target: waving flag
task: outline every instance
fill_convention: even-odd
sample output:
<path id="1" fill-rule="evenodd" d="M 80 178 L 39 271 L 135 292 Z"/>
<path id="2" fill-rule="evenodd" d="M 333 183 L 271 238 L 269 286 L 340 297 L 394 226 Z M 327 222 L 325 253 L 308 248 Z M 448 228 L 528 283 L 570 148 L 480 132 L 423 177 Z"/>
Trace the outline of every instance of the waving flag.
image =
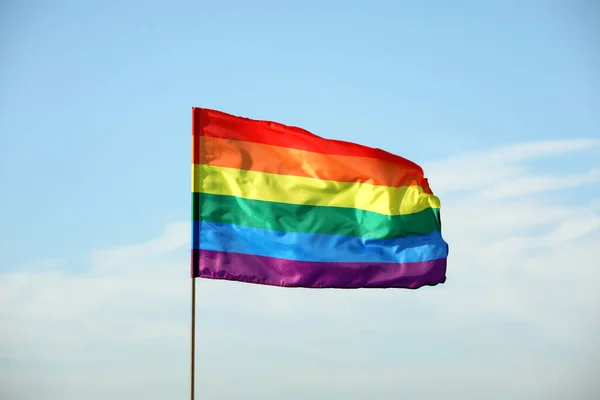
<path id="1" fill-rule="evenodd" d="M 441 234 L 440 201 L 431 191 L 420 166 L 399 156 L 380 150 L 356 144 L 322 138 L 302 129 L 273 122 L 253 120 L 203 108 L 192 108 L 193 152 L 192 179 L 192 247 L 191 276 L 279 286 L 318 288 L 416 288 L 445 282 L 448 247 Z"/>

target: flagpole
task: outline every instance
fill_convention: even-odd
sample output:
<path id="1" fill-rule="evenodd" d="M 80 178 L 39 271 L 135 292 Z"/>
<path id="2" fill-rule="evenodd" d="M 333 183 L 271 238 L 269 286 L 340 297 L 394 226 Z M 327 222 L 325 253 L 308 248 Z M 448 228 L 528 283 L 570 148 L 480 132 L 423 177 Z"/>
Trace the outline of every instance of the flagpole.
<path id="1" fill-rule="evenodd" d="M 195 326 L 196 284 L 196 261 L 192 259 L 192 272 L 191 303 L 191 344 L 190 387 L 190 399 L 194 400 L 195 394 Z M 192 137 L 192 164 L 194 163 L 199 150 L 196 146 L 197 143 L 194 139 L 196 118 L 194 116 L 194 107 L 192 107 L 192 119 L 191 123 Z M 196 177 L 193 171 L 192 176 L 192 193 L 194 190 L 195 185 L 194 181 Z M 192 202 L 193 211 L 197 204 L 193 201 Z M 192 240 L 194 240 L 194 235 L 192 232 Z M 194 215 L 194 211 L 192 212 L 192 219 Z"/>
<path id="2" fill-rule="evenodd" d="M 194 396 L 195 392 L 194 388 L 195 380 L 195 298 L 196 286 L 195 279 L 196 278 L 192 277 L 191 302 L 191 359 L 190 390 L 190 395 L 191 400 L 194 400 Z"/>

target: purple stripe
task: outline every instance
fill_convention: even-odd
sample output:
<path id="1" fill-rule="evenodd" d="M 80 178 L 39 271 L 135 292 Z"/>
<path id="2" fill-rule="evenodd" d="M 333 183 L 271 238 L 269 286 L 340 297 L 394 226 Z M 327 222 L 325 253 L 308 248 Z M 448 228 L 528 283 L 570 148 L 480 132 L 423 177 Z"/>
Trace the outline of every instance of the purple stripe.
<path id="1" fill-rule="evenodd" d="M 274 286 L 318 288 L 399 288 L 416 289 L 427 285 L 431 286 L 446 282 L 446 258 L 422 262 L 402 263 L 335 262 L 310 262 L 235 253 L 200 250 L 192 250 L 192 277 L 228 280 Z"/>

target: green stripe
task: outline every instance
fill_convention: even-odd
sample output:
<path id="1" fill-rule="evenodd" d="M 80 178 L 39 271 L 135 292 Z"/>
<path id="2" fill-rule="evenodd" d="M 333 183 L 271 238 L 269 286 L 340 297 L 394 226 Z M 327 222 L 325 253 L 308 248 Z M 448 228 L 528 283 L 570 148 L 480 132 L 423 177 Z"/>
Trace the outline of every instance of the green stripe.
<path id="1" fill-rule="evenodd" d="M 247 199 L 230 196 L 201 193 L 192 193 L 193 209 L 192 216 L 194 220 L 199 220 L 232 224 L 278 231 L 336 234 L 377 239 L 385 239 L 405 236 L 422 235 L 441 230 L 439 209 L 429 208 L 416 213 L 390 216 L 363 210 L 338 207 L 328 207 L 290 204 Z"/>

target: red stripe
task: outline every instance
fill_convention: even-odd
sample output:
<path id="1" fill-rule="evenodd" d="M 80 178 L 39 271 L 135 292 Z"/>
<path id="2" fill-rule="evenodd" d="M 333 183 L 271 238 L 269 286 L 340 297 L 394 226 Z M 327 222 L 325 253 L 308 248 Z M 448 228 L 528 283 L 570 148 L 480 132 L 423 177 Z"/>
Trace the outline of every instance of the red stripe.
<path id="1" fill-rule="evenodd" d="M 192 127 L 194 135 L 207 136 L 219 138 L 243 141 L 267 144 L 277 146 L 298 149 L 318 153 L 351 156 L 372 158 L 389 161 L 401 165 L 405 168 L 416 169 L 422 173 L 421 167 L 413 162 L 401 157 L 379 149 L 348 142 L 322 138 L 308 131 L 298 127 L 288 126 L 275 122 L 249 119 L 232 115 L 219 111 L 201 108 L 193 108 L 193 118 Z M 196 153 L 200 149 L 195 149 Z"/>

